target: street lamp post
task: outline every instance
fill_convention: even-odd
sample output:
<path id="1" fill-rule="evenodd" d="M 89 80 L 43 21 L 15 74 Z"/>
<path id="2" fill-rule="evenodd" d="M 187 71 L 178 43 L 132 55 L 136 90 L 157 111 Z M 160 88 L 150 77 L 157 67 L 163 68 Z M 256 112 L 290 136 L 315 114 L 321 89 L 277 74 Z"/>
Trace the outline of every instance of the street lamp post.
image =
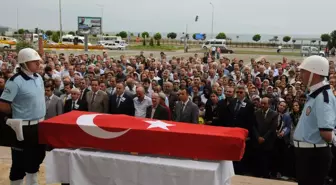
<path id="1" fill-rule="evenodd" d="M 214 6 L 211 1 L 210 3 L 212 7 L 212 22 L 211 35 L 212 40 L 214 36 L 213 32 L 214 22 Z"/>
<path id="2" fill-rule="evenodd" d="M 61 8 L 62 10 L 61 1 L 62 0 L 59 0 L 59 14 L 60 28 L 60 36 L 59 40 L 60 44 L 62 40 L 62 13 Z"/>

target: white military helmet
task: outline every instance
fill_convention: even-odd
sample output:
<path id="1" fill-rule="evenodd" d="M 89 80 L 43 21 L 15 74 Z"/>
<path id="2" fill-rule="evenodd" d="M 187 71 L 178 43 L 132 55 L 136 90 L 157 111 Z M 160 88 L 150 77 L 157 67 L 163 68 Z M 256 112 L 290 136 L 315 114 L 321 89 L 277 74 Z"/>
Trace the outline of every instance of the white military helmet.
<path id="1" fill-rule="evenodd" d="M 42 60 L 40 56 L 34 49 L 30 48 L 25 48 L 21 50 L 20 50 L 18 54 L 18 63 L 21 64 L 31 61 L 33 61 Z"/>
<path id="2" fill-rule="evenodd" d="M 323 76 L 328 76 L 329 72 L 329 62 L 326 58 L 319 56 L 316 55 L 308 57 L 307 58 L 303 60 L 303 61 L 298 68 L 301 69 L 303 69 L 315 74 L 317 74 Z"/>

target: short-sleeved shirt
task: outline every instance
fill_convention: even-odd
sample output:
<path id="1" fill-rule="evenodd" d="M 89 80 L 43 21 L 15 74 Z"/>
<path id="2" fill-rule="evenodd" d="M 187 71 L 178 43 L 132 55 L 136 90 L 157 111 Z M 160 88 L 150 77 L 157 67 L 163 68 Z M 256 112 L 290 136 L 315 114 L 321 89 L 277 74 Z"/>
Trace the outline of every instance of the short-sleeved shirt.
<path id="1" fill-rule="evenodd" d="M 31 120 L 36 120 L 44 118 L 46 113 L 45 98 L 44 85 L 42 77 L 38 74 L 28 75 L 21 71 L 9 79 L 6 83 L 5 88 L 1 96 L 0 100 L 11 104 L 12 112 L 12 116 L 14 119 Z"/>
<path id="2" fill-rule="evenodd" d="M 133 99 L 135 111 L 135 117 L 141 117 L 145 118 L 146 116 L 147 107 L 151 106 L 152 104 L 151 98 L 150 98 L 146 96 L 145 96 L 143 100 L 140 102 L 138 98 L 139 97 L 136 97 Z"/>
<path id="3" fill-rule="evenodd" d="M 336 117 L 335 113 L 336 107 L 336 99 L 331 90 L 330 89 L 330 85 L 325 82 L 322 82 L 313 86 L 317 87 L 310 93 L 301 115 L 297 126 L 295 130 L 294 137 L 294 141 L 299 141 L 306 142 L 314 144 L 321 144 L 326 143 L 320 135 L 320 131 L 331 131 L 335 128 L 336 124 Z"/>

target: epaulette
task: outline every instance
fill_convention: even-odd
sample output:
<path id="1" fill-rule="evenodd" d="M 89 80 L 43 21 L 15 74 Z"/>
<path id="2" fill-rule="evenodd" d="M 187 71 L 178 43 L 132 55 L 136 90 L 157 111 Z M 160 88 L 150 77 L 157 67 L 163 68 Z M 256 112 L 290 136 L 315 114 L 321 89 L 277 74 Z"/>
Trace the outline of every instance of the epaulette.
<path id="1" fill-rule="evenodd" d="M 309 96 L 313 98 L 316 98 L 322 91 L 324 100 L 325 103 L 329 103 L 329 98 L 327 90 L 330 89 L 330 85 L 326 85 L 318 89 L 311 94 Z"/>
<path id="2" fill-rule="evenodd" d="M 15 81 L 13 80 L 21 74 L 19 73 L 14 74 L 9 80 L 11 81 Z"/>

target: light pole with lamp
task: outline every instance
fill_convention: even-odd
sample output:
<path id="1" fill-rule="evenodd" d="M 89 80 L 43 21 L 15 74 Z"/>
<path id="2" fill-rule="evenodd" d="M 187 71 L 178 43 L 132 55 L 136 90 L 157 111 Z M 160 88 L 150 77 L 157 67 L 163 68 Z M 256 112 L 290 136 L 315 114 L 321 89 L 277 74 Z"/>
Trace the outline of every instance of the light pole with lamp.
<path id="1" fill-rule="evenodd" d="M 211 1 L 210 3 L 212 7 L 212 23 L 211 36 L 212 40 L 214 36 L 213 34 L 214 20 L 214 6 Z"/>
<path id="2" fill-rule="evenodd" d="M 62 13 L 61 8 L 62 10 L 61 1 L 62 0 L 59 0 L 59 14 L 60 28 L 60 36 L 59 41 L 61 44 L 62 40 Z"/>

